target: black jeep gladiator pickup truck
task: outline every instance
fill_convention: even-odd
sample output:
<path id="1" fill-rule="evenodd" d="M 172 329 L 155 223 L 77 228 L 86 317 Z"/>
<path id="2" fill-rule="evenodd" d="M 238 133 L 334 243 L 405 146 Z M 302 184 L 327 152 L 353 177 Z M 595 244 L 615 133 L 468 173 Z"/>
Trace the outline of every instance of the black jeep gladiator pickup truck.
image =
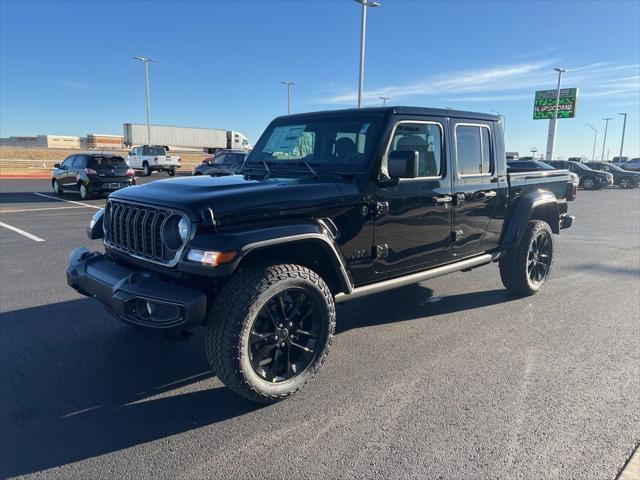
<path id="1" fill-rule="evenodd" d="M 567 213 L 567 202 L 576 192 L 567 171 L 557 170 L 507 174 L 502 128 L 498 116 L 441 109 L 388 107 L 300 114 L 277 118 L 270 124 L 247 159 L 241 175 L 169 179 L 113 192 L 87 228 L 90 238 L 103 238 L 104 254 L 79 248 L 71 253 L 67 273 L 68 284 L 82 294 L 99 299 L 115 317 L 130 324 L 168 331 L 206 327 L 206 352 L 212 369 L 229 388 L 251 400 L 268 403 L 291 396 L 314 376 L 327 356 L 335 326 L 335 303 L 496 262 L 505 288 L 527 296 L 540 290 L 547 280 L 553 263 L 553 236 L 574 221 Z"/>

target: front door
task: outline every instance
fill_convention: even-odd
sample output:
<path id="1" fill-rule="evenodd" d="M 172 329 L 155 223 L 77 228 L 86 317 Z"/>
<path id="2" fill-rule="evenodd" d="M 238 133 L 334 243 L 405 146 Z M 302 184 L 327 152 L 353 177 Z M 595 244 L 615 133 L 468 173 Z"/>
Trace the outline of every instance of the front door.
<path id="1" fill-rule="evenodd" d="M 372 213 L 375 219 L 374 228 L 374 246 L 373 250 L 375 271 L 381 278 L 396 276 L 415 270 L 421 270 L 433 264 L 445 261 L 450 255 L 451 241 L 452 201 L 451 178 L 447 163 L 447 153 L 444 141 L 444 133 L 446 129 L 446 120 L 441 118 L 423 118 L 419 120 L 410 119 L 397 121 L 386 150 L 385 157 L 392 151 L 417 151 L 419 160 L 418 177 L 401 179 L 389 185 L 379 184 L 376 193 L 376 201 Z M 383 166 L 387 163 L 383 158 Z"/>
<path id="2" fill-rule="evenodd" d="M 453 234 L 454 239 L 453 252 L 454 257 L 466 257 L 476 253 L 482 241 L 499 199 L 498 191 L 499 187 L 495 163 L 492 122 L 451 120 L 451 129 L 453 136 L 453 151 L 455 170 L 454 187 Z"/>

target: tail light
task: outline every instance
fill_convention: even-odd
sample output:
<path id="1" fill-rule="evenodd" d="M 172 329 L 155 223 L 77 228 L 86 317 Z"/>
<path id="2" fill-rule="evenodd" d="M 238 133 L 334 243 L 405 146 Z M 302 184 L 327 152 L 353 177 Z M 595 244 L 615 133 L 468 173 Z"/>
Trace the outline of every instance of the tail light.
<path id="1" fill-rule="evenodd" d="M 181 163 L 181 157 L 177 157 L 177 162 L 180 163 Z"/>
<path id="2" fill-rule="evenodd" d="M 85 168 L 84 170 L 87 175 L 97 175 L 97 173 L 94 169 L 90 168 Z"/>
<path id="3" fill-rule="evenodd" d="M 134 176 L 134 170 L 130 168 L 129 168 L 126 173 L 127 176 Z"/>

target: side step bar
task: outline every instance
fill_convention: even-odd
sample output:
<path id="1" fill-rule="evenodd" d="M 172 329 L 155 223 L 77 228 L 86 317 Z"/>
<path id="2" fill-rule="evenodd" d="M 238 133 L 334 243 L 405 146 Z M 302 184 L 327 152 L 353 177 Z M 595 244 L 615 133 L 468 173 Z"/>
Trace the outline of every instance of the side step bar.
<path id="1" fill-rule="evenodd" d="M 496 257 L 491 254 L 485 254 L 476 257 L 449 264 L 424 271 L 360 287 L 353 289 L 350 294 L 340 293 L 335 296 L 335 302 L 339 303 L 369 295 L 416 283 L 433 278 L 458 271 L 474 268 L 486 264 L 491 263 Z"/>

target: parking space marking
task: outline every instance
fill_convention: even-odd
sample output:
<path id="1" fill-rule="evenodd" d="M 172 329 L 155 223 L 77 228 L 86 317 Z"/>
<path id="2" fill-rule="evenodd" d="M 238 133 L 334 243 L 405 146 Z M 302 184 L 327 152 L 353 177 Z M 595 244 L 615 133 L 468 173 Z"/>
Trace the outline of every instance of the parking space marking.
<path id="1" fill-rule="evenodd" d="M 88 208 L 84 206 L 70 206 L 68 207 L 56 207 L 36 208 L 24 209 L 0 210 L 0 214 L 12 213 L 25 212 L 37 212 L 49 210 L 60 210 L 73 209 Z"/>
<path id="2" fill-rule="evenodd" d="M 91 205 L 86 203 L 68 200 L 61 198 L 44 194 L 40 193 L 33 192 L 34 195 L 40 196 L 46 198 L 57 200 L 74 204 L 80 205 L 86 207 L 97 209 L 100 209 L 104 207 L 98 207 L 100 206 Z"/>
<path id="3" fill-rule="evenodd" d="M 0 226 L 6 228 L 26 237 L 37 242 L 44 242 L 45 240 L 41 238 L 31 234 L 25 231 L 7 224 L 0 222 Z"/>

